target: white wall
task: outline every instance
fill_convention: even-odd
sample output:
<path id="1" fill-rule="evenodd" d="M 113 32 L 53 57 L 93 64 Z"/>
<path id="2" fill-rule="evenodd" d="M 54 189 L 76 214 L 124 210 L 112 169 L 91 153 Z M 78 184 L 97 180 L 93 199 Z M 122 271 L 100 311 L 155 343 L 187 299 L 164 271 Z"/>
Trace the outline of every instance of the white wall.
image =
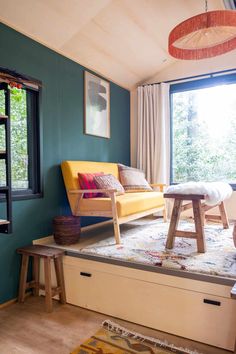
<path id="1" fill-rule="evenodd" d="M 225 70 L 232 69 L 236 69 L 236 50 L 228 53 L 214 58 L 207 59 L 195 61 L 178 60 L 173 64 L 158 73 L 147 81 L 145 83 L 149 84 L 152 83 L 170 80 L 174 80 L 180 78 L 187 77 Z M 131 92 L 131 162 L 132 166 L 136 167 L 137 141 L 137 97 L 136 90 Z M 236 192 L 234 192 L 232 197 L 227 203 L 227 208 L 229 217 L 236 219 Z"/>
<path id="2" fill-rule="evenodd" d="M 190 77 L 195 75 L 199 75 L 214 72 L 231 69 L 236 69 L 236 50 L 228 53 L 217 57 L 201 60 L 178 60 L 173 64 L 163 70 L 150 79 L 146 83 L 153 83 L 162 81 L 173 80 L 180 78 L 186 77 Z"/>

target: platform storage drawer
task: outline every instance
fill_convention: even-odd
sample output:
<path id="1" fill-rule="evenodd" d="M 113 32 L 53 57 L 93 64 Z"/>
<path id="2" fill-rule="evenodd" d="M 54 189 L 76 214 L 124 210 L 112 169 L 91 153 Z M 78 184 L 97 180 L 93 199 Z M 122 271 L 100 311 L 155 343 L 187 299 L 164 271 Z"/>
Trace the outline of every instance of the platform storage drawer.
<path id="1" fill-rule="evenodd" d="M 233 351 L 235 347 L 236 327 L 236 301 L 230 298 L 230 291 L 231 287 L 222 285 L 151 272 L 135 269 L 99 262 L 73 257 L 65 256 L 63 261 L 65 278 L 66 294 L 68 303 L 99 312 L 135 323 L 211 345 Z"/>

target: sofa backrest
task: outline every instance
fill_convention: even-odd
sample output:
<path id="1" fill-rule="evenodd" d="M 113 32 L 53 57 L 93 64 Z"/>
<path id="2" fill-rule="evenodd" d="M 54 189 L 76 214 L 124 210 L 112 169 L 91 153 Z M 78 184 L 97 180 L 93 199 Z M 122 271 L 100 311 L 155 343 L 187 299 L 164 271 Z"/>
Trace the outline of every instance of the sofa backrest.
<path id="1" fill-rule="evenodd" d="M 61 165 L 66 190 L 80 189 L 79 183 L 78 180 L 78 173 L 90 173 L 103 172 L 106 174 L 110 174 L 114 175 L 118 180 L 119 178 L 118 165 L 115 163 L 102 162 L 82 161 L 63 161 Z"/>

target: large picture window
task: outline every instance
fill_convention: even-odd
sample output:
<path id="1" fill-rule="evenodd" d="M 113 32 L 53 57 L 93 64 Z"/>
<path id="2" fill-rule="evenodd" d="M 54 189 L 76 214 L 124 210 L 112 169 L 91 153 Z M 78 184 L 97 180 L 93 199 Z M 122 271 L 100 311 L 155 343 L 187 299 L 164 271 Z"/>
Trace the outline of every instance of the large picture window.
<path id="1" fill-rule="evenodd" d="M 23 87 L 19 89 L 15 87 L 11 88 L 5 83 L 0 83 L 0 114 L 2 115 L 6 114 L 6 107 L 8 107 L 10 119 L 11 131 L 11 175 L 13 196 L 25 197 L 29 197 L 29 195 L 37 195 L 41 192 L 40 179 L 39 139 L 39 114 L 38 109 L 39 91 Z M 5 186 L 5 164 L 4 160 L 0 160 L 0 185 Z M 4 150 L 5 139 L 4 138 L 4 131 L 0 129 L 0 150 Z"/>
<path id="2" fill-rule="evenodd" d="M 190 181 L 225 181 L 236 186 L 236 74 L 231 74 L 212 78 L 171 85 L 171 183 L 180 183 Z"/>

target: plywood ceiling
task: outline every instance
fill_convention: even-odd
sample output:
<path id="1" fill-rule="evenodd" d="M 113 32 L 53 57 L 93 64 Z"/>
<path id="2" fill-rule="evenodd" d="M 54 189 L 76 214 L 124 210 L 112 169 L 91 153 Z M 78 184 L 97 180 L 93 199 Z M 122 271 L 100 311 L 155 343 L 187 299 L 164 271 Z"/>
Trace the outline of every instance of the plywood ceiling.
<path id="1" fill-rule="evenodd" d="M 205 1 L 201 0 L 20 0 L 0 0 L 0 20 L 4 23 L 58 52 L 91 69 L 122 86 L 130 89 L 142 82 L 155 75 L 167 66 L 173 63 L 175 59 L 169 56 L 167 49 L 169 32 L 175 25 L 187 18 L 204 11 Z M 224 9 L 222 0 L 208 0 L 209 10 Z"/>

